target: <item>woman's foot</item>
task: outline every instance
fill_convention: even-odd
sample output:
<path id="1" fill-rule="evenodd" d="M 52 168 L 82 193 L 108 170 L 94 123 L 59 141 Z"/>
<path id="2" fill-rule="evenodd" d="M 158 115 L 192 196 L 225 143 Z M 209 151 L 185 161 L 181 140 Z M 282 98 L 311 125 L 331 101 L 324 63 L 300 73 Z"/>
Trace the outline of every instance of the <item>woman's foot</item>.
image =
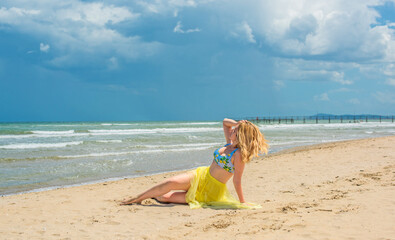
<path id="1" fill-rule="evenodd" d="M 135 197 L 128 200 L 125 200 L 120 203 L 120 205 L 128 205 L 137 204 L 141 204 L 141 201 L 137 201 L 137 199 L 139 198 Z"/>

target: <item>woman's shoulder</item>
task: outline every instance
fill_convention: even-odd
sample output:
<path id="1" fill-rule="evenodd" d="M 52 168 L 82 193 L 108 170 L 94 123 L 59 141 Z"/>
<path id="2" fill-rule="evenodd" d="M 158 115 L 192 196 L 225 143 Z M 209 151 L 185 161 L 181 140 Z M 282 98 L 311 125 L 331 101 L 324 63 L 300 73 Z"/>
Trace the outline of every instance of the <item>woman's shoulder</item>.
<path id="1" fill-rule="evenodd" d="M 240 158 L 241 156 L 241 150 L 238 148 L 237 147 L 234 151 L 233 156 L 235 156 L 235 158 Z"/>

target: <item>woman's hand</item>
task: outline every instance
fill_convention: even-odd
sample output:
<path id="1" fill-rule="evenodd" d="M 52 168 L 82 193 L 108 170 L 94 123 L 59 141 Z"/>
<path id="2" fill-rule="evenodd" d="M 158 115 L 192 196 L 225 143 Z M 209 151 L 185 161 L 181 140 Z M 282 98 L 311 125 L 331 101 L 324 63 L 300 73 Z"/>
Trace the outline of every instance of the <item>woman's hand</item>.
<path id="1" fill-rule="evenodd" d="M 247 120 L 242 120 L 238 121 L 235 127 L 239 127 L 241 123 L 246 123 L 249 121 Z"/>
<path id="2" fill-rule="evenodd" d="M 237 126 L 241 124 L 241 123 L 245 123 L 249 121 L 247 120 L 241 120 L 237 122 Z"/>

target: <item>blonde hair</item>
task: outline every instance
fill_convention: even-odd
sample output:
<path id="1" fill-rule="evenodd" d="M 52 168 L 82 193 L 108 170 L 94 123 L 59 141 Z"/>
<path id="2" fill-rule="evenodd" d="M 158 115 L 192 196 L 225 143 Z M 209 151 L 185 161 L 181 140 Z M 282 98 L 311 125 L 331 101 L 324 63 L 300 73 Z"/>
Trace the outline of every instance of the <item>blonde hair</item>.
<path id="1" fill-rule="evenodd" d="M 257 126 L 250 122 L 243 122 L 238 126 L 237 137 L 236 135 L 237 142 L 236 147 L 240 149 L 241 153 L 242 161 L 246 163 L 250 162 L 253 157 L 258 157 L 258 155 L 263 153 L 267 154 L 269 146 L 266 139 L 265 139 L 263 134 L 262 134 Z"/>

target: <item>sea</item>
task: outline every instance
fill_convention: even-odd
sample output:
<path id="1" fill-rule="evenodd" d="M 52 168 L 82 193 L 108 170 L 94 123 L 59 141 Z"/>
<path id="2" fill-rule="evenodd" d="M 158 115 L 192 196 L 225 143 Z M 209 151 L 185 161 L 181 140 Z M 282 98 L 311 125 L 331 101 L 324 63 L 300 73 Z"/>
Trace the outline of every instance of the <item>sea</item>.
<path id="1" fill-rule="evenodd" d="M 166 172 L 191 169 L 200 166 L 210 165 L 213 158 L 213 151 L 225 144 L 221 121 L 196 121 L 192 122 L 62 122 L 18 123 L 0 123 L 0 196 L 36 191 L 40 191 L 64 187 L 149 175 Z M 269 154 L 293 147 L 346 140 L 377 137 L 395 135 L 395 123 L 390 122 L 358 122 L 336 123 L 295 122 L 291 124 L 270 124 L 256 123 L 269 142 L 270 146 Z"/>

